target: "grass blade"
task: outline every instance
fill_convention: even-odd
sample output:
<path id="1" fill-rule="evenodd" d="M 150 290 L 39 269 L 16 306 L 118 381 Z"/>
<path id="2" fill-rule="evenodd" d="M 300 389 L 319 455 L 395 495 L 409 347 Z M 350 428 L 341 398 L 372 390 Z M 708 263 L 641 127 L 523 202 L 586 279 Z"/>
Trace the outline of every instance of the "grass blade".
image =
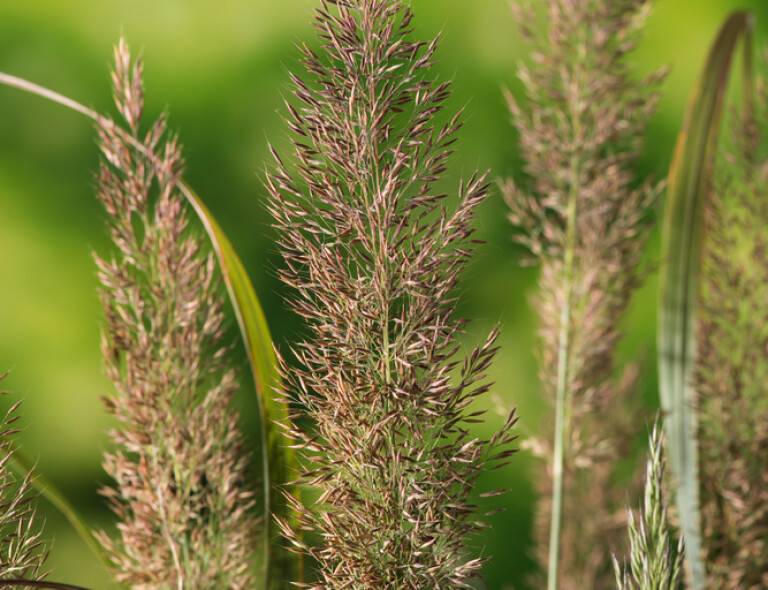
<path id="1" fill-rule="evenodd" d="M 292 473 L 296 472 L 293 442 L 278 424 L 288 424 L 288 408 L 278 400 L 276 389 L 279 383 L 279 374 L 271 337 L 264 313 L 256 293 L 242 262 L 229 239 L 202 200 L 185 182 L 180 181 L 178 187 L 197 214 L 211 241 L 240 330 L 247 353 L 260 411 L 264 497 L 263 552 L 262 574 L 260 587 L 265 589 L 286 584 L 291 581 L 302 581 L 303 569 L 301 558 L 283 550 L 278 560 L 274 552 L 276 529 L 271 515 L 279 514 L 291 521 L 295 520 L 288 512 L 288 504 L 283 500 L 282 491 L 287 489 L 293 493 L 298 493 L 288 488 Z M 21 78 L 0 72 L 0 83 L 39 96 L 68 108 L 98 122 L 109 121 L 97 112 L 61 94 Z M 100 548 L 85 525 L 77 517 L 61 494 L 55 494 L 57 501 L 52 500 L 82 536 L 87 532 L 86 542 L 103 558 Z M 150 154 L 141 143 L 134 146 L 151 158 Z M 272 565 L 277 565 L 273 574 L 270 570 Z M 125 136 L 132 143 L 136 142 L 129 136 Z M 45 490 L 40 491 L 49 498 Z"/>
<path id="2" fill-rule="evenodd" d="M 665 425 L 670 465 L 676 486 L 675 494 L 680 523 L 686 547 L 686 574 L 693 590 L 704 589 L 706 575 L 701 549 L 701 522 L 699 510 L 699 494 L 696 398 L 691 382 L 696 353 L 695 320 L 701 252 L 704 205 L 709 194 L 721 123 L 733 59 L 740 39 L 745 41 L 745 96 L 747 117 L 751 109 L 751 45 L 752 17 L 748 12 L 739 11 L 732 14 L 724 24 L 712 48 L 704 70 L 688 107 L 684 127 L 679 136 L 669 175 L 669 185 L 662 237 L 662 260 L 664 264 L 660 282 L 659 345 L 660 396 L 665 416 Z"/>
<path id="3" fill-rule="evenodd" d="M 269 515 L 274 514 L 285 516 L 287 505 L 283 500 L 281 491 L 291 478 L 291 470 L 295 474 L 295 454 L 291 447 L 293 443 L 282 430 L 273 424 L 287 424 L 290 420 L 287 406 L 278 401 L 277 389 L 280 381 L 276 356 L 272 344 L 271 336 L 263 310 L 243 264 L 232 244 L 207 207 L 188 185 L 181 183 L 179 187 L 200 218 L 212 242 L 246 348 L 254 383 L 259 399 L 261 426 L 261 446 L 264 469 L 264 498 L 265 528 L 264 551 L 265 589 L 302 578 L 301 557 L 284 551 L 279 557 L 272 555 L 274 525 Z"/>

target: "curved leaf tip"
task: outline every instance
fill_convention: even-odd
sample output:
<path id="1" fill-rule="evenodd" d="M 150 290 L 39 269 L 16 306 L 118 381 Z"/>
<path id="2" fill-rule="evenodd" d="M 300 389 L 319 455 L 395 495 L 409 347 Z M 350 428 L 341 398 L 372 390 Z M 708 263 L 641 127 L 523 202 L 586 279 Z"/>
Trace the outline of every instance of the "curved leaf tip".
<path id="1" fill-rule="evenodd" d="M 662 260 L 664 264 L 660 283 L 659 348 L 660 395 L 665 417 L 665 425 L 670 467 L 675 480 L 677 508 L 686 548 L 686 573 L 693 589 L 700 590 L 706 586 L 706 572 L 702 557 L 701 520 L 699 509 L 699 494 L 696 395 L 691 383 L 696 357 L 695 323 L 699 273 L 702 247 L 703 213 L 710 190 L 728 84 L 734 56 L 740 40 L 744 42 L 744 92 L 746 125 L 751 117 L 752 99 L 752 72 L 751 39 L 754 18 L 749 12 L 740 11 L 734 13 L 727 19 L 711 49 L 706 65 L 689 104 L 684 126 L 679 136 L 669 174 L 669 185 L 662 237 Z"/>

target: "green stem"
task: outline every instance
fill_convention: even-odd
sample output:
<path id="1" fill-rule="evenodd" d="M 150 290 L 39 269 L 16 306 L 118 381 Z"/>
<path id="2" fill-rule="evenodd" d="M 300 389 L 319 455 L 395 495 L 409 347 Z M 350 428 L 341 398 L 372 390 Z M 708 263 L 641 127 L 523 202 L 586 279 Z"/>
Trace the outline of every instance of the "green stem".
<path id="1" fill-rule="evenodd" d="M 553 479 L 552 504 L 550 519 L 550 532 L 548 558 L 548 590 L 557 590 L 559 579 L 560 542 L 563 514 L 563 507 L 565 464 L 565 448 L 570 426 L 570 414 L 569 407 L 572 396 L 569 390 L 571 357 L 572 312 L 577 239 L 578 203 L 581 190 L 581 172 L 582 164 L 578 146 L 581 140 L 582 127 L 579 106 L 580 98 L 576 96 L 571 98 L 572 143 L 573 149 L 570 165 L 570 177 L 566 215 L 566 233 L 563 274 L 563 286 L 565 297 L 561 311 L 558 340 L 554 446 L 552 475 Z M 582 63 L 586 56 L 585 44 L 581 43 L 578 51 L 574 77 L 579 78 Z M 580 87 L 578 81 L 574 86 L 577 92 Z"/>
<path id="2" fill-rule="evenodd" d="M 564 488 L 564 463 L 566 432 L 566 406 L 568 402 L 568 391 L 571 337 L 571 319 L 576 238 L 577 199 L 578 191 L 574 188 L 569 198 L 567 214 L 567 232 L 565 257 L 563 273 L 566 296 L 561 312 L 558 345 L 558 357 L 553 468 L 553 483 L 548 560 L 548 590 L 557 590 L 558 578 L 563 496 Z"/>

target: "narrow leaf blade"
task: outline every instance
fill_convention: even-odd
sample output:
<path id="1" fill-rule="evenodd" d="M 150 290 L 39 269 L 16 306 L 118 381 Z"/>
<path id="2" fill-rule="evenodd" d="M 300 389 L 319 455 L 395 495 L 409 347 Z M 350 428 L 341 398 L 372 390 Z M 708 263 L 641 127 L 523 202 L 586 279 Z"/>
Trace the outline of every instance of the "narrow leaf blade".
<path id="1" fill-rule="evenodd" d="M 292 448 L 293 442 L 278 424 L 287 425 L 290 421 L 287 405 L 278 399 L 278 390 L 280 381 L 278 364 L 266 318 L 256 293 L 243 264 L 230 241 L 216 220 L 200 198 L 186 184 L 180 183 L 180 189 L 200 218 L 212 243 L 246 348 L 255 388 L 259 399 L 262 438 L 261 442 L 264 471 L 264 560 L 263 564 L 265 588 L 280 587 L 292 581 L 299 581 L 302 576 L 302 565 L 300 556 L 284 551 L 278 556 L 272 515 L 288 516 L 289 507 L 283 498 L 282 491 L 287 490 L 291 475 L 297 472 L 295 454 Z"/>
<path id="2" fill-rule="evenodd" d="M 701 519 L 699 511 L 699 493 L 696 394 L 692 387 L 692 377 L 696 355 L 695 320 L 702 243 L 703 213 L 710 189 L 727 89 L 734 57 L 739 41 L 744 40 L 746 59 L 745 81 L 747 109 L 751 103 L 751 41 L 752 17 L 748 12 L 739 11 L 732 14 L 724 24 L 710 52 L 708 60 L 688 107 L 684 126 L 679 136 L 669 175 L 669 184 L 662 236 L 662 259 L 664 266 L 661 273 L 659 323 L 659 362 L 660 394 L 664 416 L 670 467 L 674 477 L 676 502 L 686 549 L 686 571 L 693 590 L 703 589 L 706 584 L 706 573 L 702 556 Z"/>

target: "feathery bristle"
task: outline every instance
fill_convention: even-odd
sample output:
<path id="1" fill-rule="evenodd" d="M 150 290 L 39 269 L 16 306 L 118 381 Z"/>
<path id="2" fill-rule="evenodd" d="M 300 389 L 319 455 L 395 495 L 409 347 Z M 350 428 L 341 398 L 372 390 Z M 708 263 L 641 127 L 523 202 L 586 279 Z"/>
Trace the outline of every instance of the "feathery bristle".
<path id="1" fill-rule="evenodd" d="M 496 331 L 461 363 L 458 339 L 465 322 L 454 318 L 457 280 L 472 250 L 472 216 L 489 191 L 485 175 L 475 175 L 460 187 L 458 207 L 450 213 L 433 185 L 444 174 L 460 122 L 459 113 L 442 125 L 436 121 L 449 96 L 449 85 L 432 83 L 428 73 L 438 44 L 410 41 L 412 14 L 406 3 L 395 0 L 323 1 L 315 22 L 323 44 L 320 52 L 302 48 L 309 82 L 293 76 L 295 100 L 288 105 L 287 122 L 294 134 L 295 170 L 289 170 L 278 156 L 267 182 L 285 264 L 280 277 L 297 292 L 292 308 L 307 322 L 312 335 L 294 351 L 298 368 L 283 368 L 289 396 L 305 408 L 315 424 L 315 431 L 293 433 L 302 441 L 308 464 L 303 480 L 321 492 L 316 511 L 303 511 L 301 527 L 320 533 L 321 546 L 309 548 L 283 523 L 285 534 L 319 563 L 320 580 L 309 587 L 320 589 L 422 590 L 426 588 L 466 588 L 485 560 L 468 556 L 467 541 L 478 525 L 470 497 L 479 473 L 509 458 L 514 414 L 490 442 L 473 437 L 468 426 L 480 417 L 468 409 L 490 387 L 483 378 L 496 352 Z"/>

